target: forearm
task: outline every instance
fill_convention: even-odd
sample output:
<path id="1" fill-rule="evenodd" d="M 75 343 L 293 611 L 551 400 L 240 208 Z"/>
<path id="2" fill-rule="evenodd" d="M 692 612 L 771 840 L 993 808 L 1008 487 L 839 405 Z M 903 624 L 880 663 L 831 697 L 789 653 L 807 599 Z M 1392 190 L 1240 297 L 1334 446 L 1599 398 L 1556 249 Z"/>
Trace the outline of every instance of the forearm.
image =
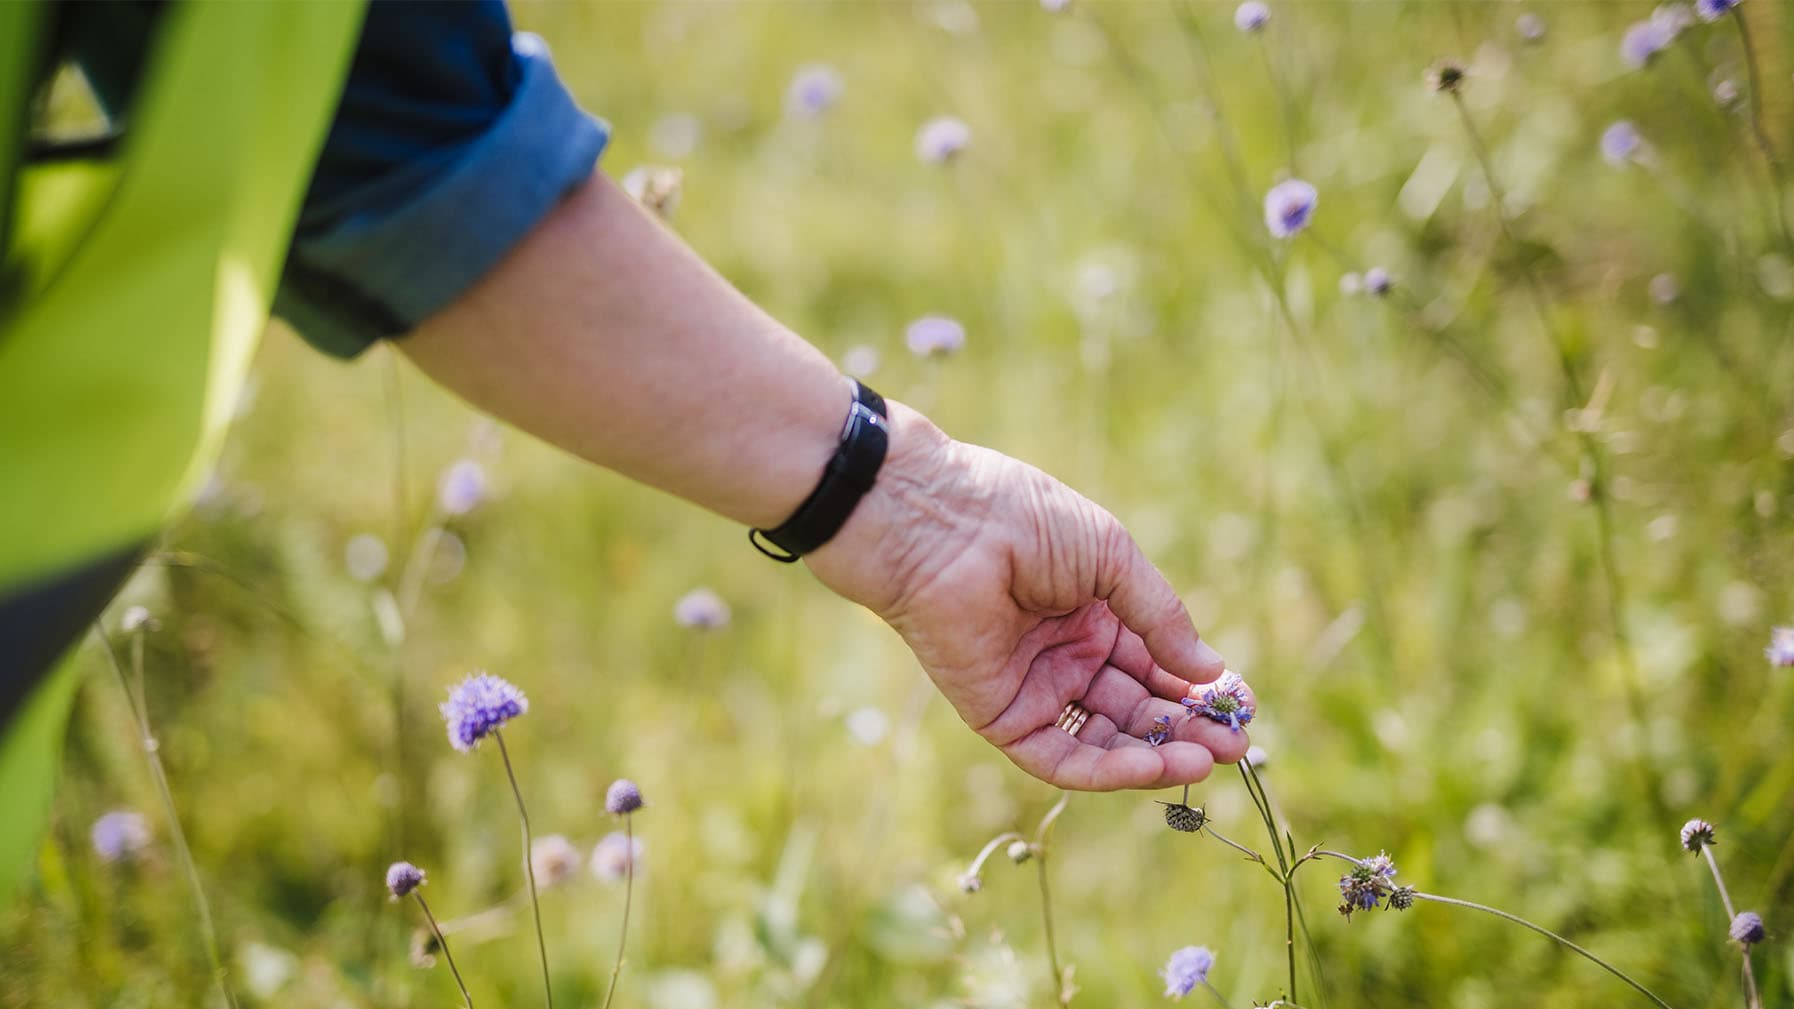
<path id="1" fill-rule="evenodd" d="M 475 405 L 572 453 L 749 525 L 772 526 L 783 521 L 813 488 L 837 442 L 850 401 L 852 387 L 824 355 L 753 305 L 600 173 L 564 201 L 484 279 L 398 344 L 422 370 Z"/>

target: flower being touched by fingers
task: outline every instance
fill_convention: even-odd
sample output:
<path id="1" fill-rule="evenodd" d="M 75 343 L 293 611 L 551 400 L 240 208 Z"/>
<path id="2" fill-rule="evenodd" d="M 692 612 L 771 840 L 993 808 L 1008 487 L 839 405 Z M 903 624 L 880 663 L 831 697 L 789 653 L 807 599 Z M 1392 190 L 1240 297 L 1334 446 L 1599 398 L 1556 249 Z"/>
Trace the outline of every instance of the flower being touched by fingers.
<path id="1" fill-rule="evenodd" d="M 1165 817 L 1167 825 L 1172 829 L 1181 832 L 1193 833 L 1198 831 L 1207 823 L 1207 817 L 1202 807 L 1192 807 L 1183 803 L 1161 803 L 1165 808 Z"/>
<path id="2" fill-rule="evenodd" d="M 469 676 L 451 691 L 449 699 L 439 709 L 445 721 L 450 742 L 458 751 L 471 752 L 480 740 L 528 710 L 528 699 L 516 686 L 500 677 L 483 671 Z"/>
<path id="3" fill-rule="evenodd" d="M 1449 58 L 1439 60 L 1429 68 L 1426 79 L 1430 89 L 1437 93 L 1455 94 L 1460 90 L 1467 75 L 1466 67 L 1457 61 Z"/>
<path id="4" fill-rule="evenodd" d="M 605 805 L 606 811 L 614 815 L 626 815 L 641 809 L 644 805 L 640 789 L 634 782 L 627 779 L 617 779 L 607 790 Z"/>
<path id="5" fill-rule="evenodd" d="M 1142 737 L 1149 746 L 1157 747 L 1170 739 L 1172 731 L 1172 718 L 1168 715 L 1161 715 L 1154 718 L 1153 727 Z"/>
<path id="6" fill-rule="evenodd" d="M 1692 853 L 1699 853 L 1703 847 L 1716 844 L 1715 829 L 1712 824 L 1703 819 L 1695 818 L 1686 822 L 1680 830 L 1680 842 L 1684 849 Z"/>
<path id="7" fill-rule="evenodd" d="M 1235 672 L 1227 669 L 1216 681 L 1201 688 L 1199 694 L 1181 701 L 1192 713 L 1229 726 L 1235 733 L 1251 722 L 1256 712 L 1243 679 Z"/>
<path id="8" fill-rule="evenodd" d="M 1209 948 L 1201 946 L 1187 946 L 1172 952 L 1160 974 L 1166 983 L 1165 996 L 1178 1000 L 1191 993 L 1197 985 L 1206 983 L 1207 977 L 1215 962 L 1215 955 Z"/>
<path id="9" fill-rule="evenodd" d="M 1765 656 L 1773 667 L 1794 667 L 1794 627 L 1774 627 L 1772 631 L 1770 644 L 1765 650 Z"/>
<path id="10" fill-rule="evenodd" d="M 1742 0 L 1696 0 L 1696 12 L 1703 22 L 1713 22 L 1724 16 L 1738 7 Z"/>
<path id="11" fill-rule="evenodd" d="M 1264 216 L 1267 227 L 1275 238 L 1287 238 L 1305 229 L 1309 224 L 1318 201 L 1318 193 L 1313 185 L 1298 179 L 1290 179 L 1276 185 L 1267 194 L 1264 201 Z"/>
<path id="12" fill-rule="evenodd" d="M 580 869 L 582 862 L 580 851 L 563 835 L 555 834 L 536 839 L 531 848 L 531 860 L 532 872 L 542 888 L 554 887 L 571 879 Z"/>
<path id="13" fill-rule="evenodd" d="M 1765 925 L 1760 915 L 1754 911 L 1746 911 L 1738 914 L 1731 923 L 1729 933 L 1732 939 L 1746 946 L 1754 945 L 1762 942 L 1766 936 Z"/>
<path id="14" fill-rule="evenodd" d="M 1247 0 L 1237 7 L 1234 16 L 1235 27 L 1241 32 L 1252 33 L 1260 31 L 1267 25 L 1271 17 L 1271 12 L 1266 4 L 1257 0 Z"/>
<path id="15" fill-rule="evenodd" d="M 915 139 L 915 150 L 919 159 L 928 164 L 944 164 L 952 160 L 969 147 L 971 140 L 970 127 L 962 120 L 948 115 L 927 121 L 920 129 Z"/>
<path id="16" fill-rule="evenodd" d="M 407 896 L 426 882 L 425 873 L 418 867 L 406 861 L 400 861 L 392 864 L 386 872 L 386 886 L 394 899 L 400 899 Z"/>

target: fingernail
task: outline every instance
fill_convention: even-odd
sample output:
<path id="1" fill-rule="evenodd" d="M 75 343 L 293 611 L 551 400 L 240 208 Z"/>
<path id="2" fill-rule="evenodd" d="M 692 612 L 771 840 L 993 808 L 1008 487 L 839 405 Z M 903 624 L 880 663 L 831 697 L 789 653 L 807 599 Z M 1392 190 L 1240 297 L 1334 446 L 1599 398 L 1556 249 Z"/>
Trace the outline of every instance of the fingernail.
<path id="1" fill-rule="evenodd" d="M 1206 666 L 1219 665 L 1223 664 L 1223 659 L 1219 652 L 1205 641 L 1199 639 L 1197 645 L 1197 657 L 1199 662 Z"/>

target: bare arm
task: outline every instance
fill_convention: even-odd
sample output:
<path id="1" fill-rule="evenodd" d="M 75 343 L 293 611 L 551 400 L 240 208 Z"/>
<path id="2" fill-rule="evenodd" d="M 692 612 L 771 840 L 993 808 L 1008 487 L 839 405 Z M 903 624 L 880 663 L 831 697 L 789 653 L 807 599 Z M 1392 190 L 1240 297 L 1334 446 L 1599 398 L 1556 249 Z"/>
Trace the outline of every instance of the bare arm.
<path id="1" fill-rule="evenodd" d="M 1178 700 L 1222 672 L 1221 657 L 1200 641 L 1180 601 L 1113 516 L 1038 470 L 991 451 L 954 442 L 914 411 L 892 402 L 891 450 L 877 483 L 836 538 L 805 560 L 818 577 L 839 594 L 869 607 L 897 629 L 964 721 L 1031 773 L 1069 788 L 1159 787 L 1201 779 L 1217 760 L 1236 760 L 1245 751 L 1245 733 L 1186 716 Z M 810 493 L 835 446 L 851 397 L 851 385 L 821 353 L 759 310 L 601 174 L 572 194 L 481 282 L 399 344 L 423 370 L 476 405 L 573 453 L 749 525 L 776 526 Z M 1096 713 L 1075 739 L 1053 725 L 1068 700 Z M 1161 715 L 1175 719 L 1173 740 L 1154 748 L 1142 740 Z"/>

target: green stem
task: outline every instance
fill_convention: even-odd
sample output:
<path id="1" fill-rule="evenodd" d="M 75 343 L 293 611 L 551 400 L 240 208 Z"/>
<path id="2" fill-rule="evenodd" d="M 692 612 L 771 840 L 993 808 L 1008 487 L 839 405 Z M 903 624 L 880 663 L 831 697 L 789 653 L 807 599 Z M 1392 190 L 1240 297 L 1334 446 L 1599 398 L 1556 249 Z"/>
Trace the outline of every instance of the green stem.
<path id="1" fill-rule="evenodd" d="M 471 997 L 449 949 L 445 936 L 420 892 L 414 889 L 412 894 L 416 899 L 427 921 L 436 937 L 438 946 L 441 950 L 468 1009 L 474 1009 Z"/>
<path id="2" fill-rule="evenodd" d="M 1202 986 L 1208 990 L 1219 1004 L 1226 1009 L 1231 1009 L 1230 1002 L 1204 977 L 1201 982 Z"/>
<path id="3" fill-rule="evenodd" d="M 1287 997 L 1291 1000 L 1299 999 L 1296 950 L 1294 937 L 1295 927 L 1293 885 L 1293 868 L 1284 853 L 1283 846 L 1268 796 L 1249 761 L 1241 761 L 1238 765 L 1264 821 L 1281 871 L 1280 882 L 1284 892 L 1286 935 L 1286 951 L 1288 982 Z M 1294 858 L 1293 847 L 1288 855 Z"/>
<path id="4" fill-rule="evenodd" d="M 1710 845 L 1701 845 L 1701 853 L 1711 872 L 1724 907 L 1728 924 L 1738 916 L 1736 910 Z M 1749 946 L 1741 944 L 1743 951 L 1743 974 L 1746 988 L 1747 1004 L 1752 1009 L 1759 1009 L 1761 1004 L 1754 977 L 1754 971 L 1751 963 Z"/>
<path id="5" fill-rule="evenodd" d="M 1062 793 L 1061 797 L 1049 810 L 1038 824 L 1034 842 L 1038 883 L 1040 889 L 1045 941 L 1052 978 L 1052 990 L 1056 1002 L 1062 1006 L 1069 1006 L 1073 993 L 1071 986 L 1066 983 L 1057 952 L 1055 931 L 1048 876 L 1049 841 L 1052 828 L 1069 803 L 1069 793 Z"/>
<path id="6" fill-rule="evenodd" d="M 1583 947 L 1552 931 L 1514 914 L 1475 902 L 1415 891 L 1414 898 L 1483 912 L 1519 925 L 1551 939 L 1592 962 L 1616 977 L 1663 1009 L 1674 1009 L 1665 1000 L 1625 973 Z"/>
<path id="7" fill-rule="evenodd" d="M 527 880 L 541 967 L 547 1007 L 552 1009 L 553 1003 L 548 961 L 541 922 L 539 897 L 533 870 L 531 851 L 533 844 L 530 824 L 527 812 L 502 733 L 495 728 L 492 734 L 498 745 L 510 785 L 515 798 L 522 829 L 524 867 Z"/>
<path id="8" fill-rule="evenodd" d="M 159 755 L 159 744 L 151 730 L 143 681 L 143 633 L 141 629 L 132 634 L 132 673 L 128 675 L 111 639 L 96 620 L 94 628 L 126 695 L 164 812 L 168 821 L 171 839 L 197 911 L 202 940 L 216 986 L 230 1009 L 237 1009 L 238 1003 L 229 984 L 209 903 L 179 817 L 165 769 Z"/>
<path id="9" fill-rule="evenodd" d="M 632 898 L 634 854 L 633 835 L 633 816 L 625 813 L 626 852 L 627 856 L 625 862 L 625 896 L 617 956 L 613 968 L 604 1004 L 604 1009 L 609 1009 L 616 990 L 618 980 L 624 961 L 624 957 Z"/>

